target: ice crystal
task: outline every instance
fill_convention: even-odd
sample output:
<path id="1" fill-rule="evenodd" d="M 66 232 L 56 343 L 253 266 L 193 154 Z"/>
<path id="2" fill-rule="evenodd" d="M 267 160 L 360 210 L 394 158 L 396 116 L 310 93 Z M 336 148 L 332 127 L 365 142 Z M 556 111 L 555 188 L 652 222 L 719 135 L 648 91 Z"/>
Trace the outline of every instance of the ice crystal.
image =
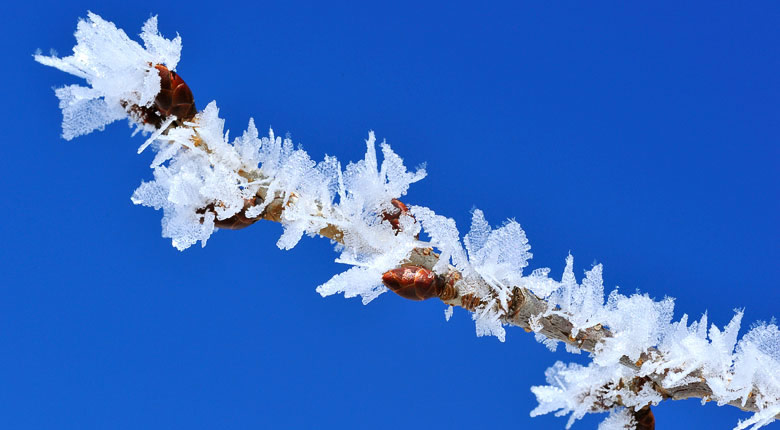
<path id="1" fill-rule="evenodd" d="M 663 399 L 647 383 L 637 392 L 626 390 L 620 382 L 652 374 L 667 374 L 660 382 L 665 389 L 706 381 L 712 392 L 711 398 L 720 405 L 736 401 L 744 405 L 752 396 L 759 410 L 750 418 L 739 423 L 735 429 L 756 429 L 769 424 L 780 411 L 780 353 L 780 332 L 775 324 L 758 324 L 737 342 L 742 312 L 737 312 L 728 325 L 722 330 L 713 324 L 708 328 L 706 315 L 689 325 L 687 314 L 677 323 L 667 322 L 667 316 L 671 315 L 671 301 L 667 299 L 652 305 L 645 303 L 639 310 L 646 312 L 653 323 L 633 330 L 646 348 L 656 339 L 657 349 L 642 366 L 639 372 L 634 373 L 614 360 L 615 355 L 628 354 L 636 348 L 626 348 L 623 341 L 607 343 L 594 354 L 594 361 L 586 366 L 558 362 L 546 372 L 548 385 L 532 387 L 540 405 L 532 412 L 533 416 L 553 412 L 557 415 L 571 414 L 567 427 L 586 413 L 604 410 L 620 400 L 619 404 L 638 408 L 648 404 L 656 404 Z M 639 299 L 640 303 L 649 300 L 644 296 L 616 299 L 627 303 Z M 632 307 L 622 308 L 611 308 L 614 315 L 627 314 Z M 650 334 L 643 338 L 642 333 Z"/>
<path id="2" fill-rule="evenodd" d="M 600 366 L 595 363 L 585 366 L 572 363 L 568 365 L 558 361 L 544 373 L 548 386 L 535 386 L 531 388 L 540 405 L 530 412 L 532 417 L 553 412 L 558 416 L 570 414 L 566 426 L 567 430 L 579 419 L 590 413 L 607 411 L 618 405 L 638 409 L 649 404 L 655 405 L 663 399 L 647 382 L 636 393 L 620 382 L 631 378 L 632 372 L 627 368 L 618 364 L 607 366 Z"/>
<path id="3" fill-rule="evenodd" d="M 609 416 L 598 425 L 598 430 L 634 430 L 636 427 L 636 422 L 633 415 L 629 409 L 623 408 L 620 408 L 611 410 Z"/>
<path id="4" fill-rule="evenodd" d="M 471 268 L 460 240 L 460 234 L 454 220 L 437 214 L 429 208 L 418 206 L 412 206 L 410 209 L 412 213 L 421 224 L 425 232 L 430 236 L 431 242 L 441 253 L 438 261 L 434 267 L 434 271 L 438 273 L 445 273 L 450 263 L 456 268 L 468 274 Z"/>
<path id="5" fill-rule="evenodd" d="M 566 260 L 566 265 L 559 288 L 550 295 L 549 300 L 551 307 L 549 314 L 558 314 L 566 317 L 573 325 L 572 336 L 576 336 L 579 330 L 593 326 L 599 323 L 597 318 L 604 304 L 604 292 L 602 276 L 602 265 L 598 264 L 587 272 L 582 284 L 577 283 L 573 269 L 573 258 L 570 254 Z"/>
<path id="6" fill-rule="evenodd" d="M 597 346 L 596 361 L 603 365 L 617 363 L 624 355 L 633 361 L 637 361 L 642 353 L 647 351 L 647 345 L 657 345 L 664 334 L 672 318 L 674 305 L 673 300 L 669 298 L 656 302 L 646 295 L 635 294 L 629 297 L 619 294 L 617 290 L 613 290 L 598 318 L 601 324 L 608 327 L 613 335 Z"/>
<path id="7" fill-rule="evenodd" d="M 463 238 L 468 252 L 471 269 L 493 288 L 501 305 L 506 308 L 513 287 L 521 283 L 523 268 L 528 265 L 528 261 L 532 256 L 526 235 L 518 223 L 513 220 L 509 220 L 500 228 L 493 230 L 486 220 L 482 211 L 474 208 L 472 215 L 472 224 L 470 232 Z"/>
<path id="8" fill-rule="evenodd" d="M 447 306 L 444 313 L 445 313 L 445 320 L 448 321 L 450 320 L 453 314 L 454 308 L 453 306 Z"/>
<path id="9" fill-rule="evenodd" d="M 123 102 L 140 106 L 149 106 L 160 90 L 160 79 L 154 65 L 163 64 L 173 71 L 180 59 L 181 39 L 178 35 L 172 40 L 165 39 L 158 32 L 156 15 L 144 24 L 141 36 L 144 42 L 144 47 L 131 39 L 113 24 L 90 12 L 87 19 L 79 21 L 75 35 L 77 42 L 72 55 L 62 58 L 54 56 L 34 55 L 35 60 L 45 65 L 51 66 L 86 80 L 90 86 L 71 85 L 56 89 L 63 115 L 63 136 L 66 140 L 98 130 L 119 119 L 127 118 L 127 113 L 123 106 Z"/>

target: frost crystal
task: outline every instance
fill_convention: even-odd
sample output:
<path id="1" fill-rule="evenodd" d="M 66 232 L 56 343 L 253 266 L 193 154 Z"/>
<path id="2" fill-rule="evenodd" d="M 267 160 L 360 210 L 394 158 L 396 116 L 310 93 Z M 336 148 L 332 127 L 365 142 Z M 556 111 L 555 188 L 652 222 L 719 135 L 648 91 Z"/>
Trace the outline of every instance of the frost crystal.
<path id="1" fill-rule="evenodd" d="M 565 364 L 559 361 L 552 367 L 547 369 L 545 376 L 549 386 L 535 386 L 531 388 L 540 405 L 531 412 L 531 417 L 554 412 L 556 416 L 571 414 L 566 425 L 567 430 L 576 420 L 581 419 L 586 413 L 605 412 L 616 406 L 623 406 L 638 409 L 649 404 L 656 405 L 663 398 L 647 383 L 636 393 L 620 382 L 631 378 L 631 370 L 621 365 L 602 366 L 592 363 L 588 367 L 577 364 Z M 607 418 L 619 422 L 620 418 Z"/>
<path id="2" fill-rule="evenodd" d="M 460 241 L 460 234 L 453 219 L 438 215 L 430 209 L 420 206 L 413 206 L 410 208 L 412 213 L 421 224 L 425 232 L 430 236 L 432 244 L 441 251 L 440 257 L 433 269 L 438 273 L 445 273 L 450 262 L 458 269 L 465 272 L 469 271 L 471 267 L 465 253 Z"/>
<path id="3" fill-rule="evenodd" d="M 597 348 L 596 361 L 603 365 L 617 363 L 622 356 L 626 356 L 633 361 L 637 361 L 642 353 L 646 351 L 648 345 L 657 345 L 672 319 L 674 304 L 673 299 L 667 298 L 660 302 L 655 302 L 646 295 L 640 295 L 636 294 L 629 297 L 624 296 L 614 290 L 610 295 L 603 311 L 599 313 L 600 324 L 607 326 L 612 331 L 613 336 L 604 340 Z"/>
<path id="4" fill-rule="evenodd" d="M 444 313 L 445 313 L 445 320 L 448 321 L 450 320 L 453 314 L 454 308 L 453 306 L 447 306 Z"/>
<path id="5" fill-rule="evenodd" d="M 550 315 L 555 314 L 563 315 L 573 323 L 572 336 L 576 336 L 579 330 L 593 326 L 599 323 L 597 318 L 604 302 L 604 293 L 602 277 L 602 265 L 597 265 L 587 272 L 582 284 L 577 283 L 573 270 L 573 258 L 570 254 L 566 260 L 566 265 L 560 286 L 549 298 L 551 308 Z"/>
<path id="6" fill-rule="evenodd" d="M 756 429 L 771 423 L 780 412 L 780 332 L 775 324 L 758 324 L 737 343 L 737 334 L 742 316 L 740 311 L 722 331 L 713 324 L 707 331 L 707 316 L 688 326 L 686 314 L 678 323 L 668 323 L 667 318 L 671 313 L 671 300 L 667 299 L 649 307 L 644 296 L 616 299 L 630 305 L 626 308 L 609 306 L 613 314 L 632 313 L 632 301 L 638 300 L 651 321 L 666 330 L 648 329 L 649 324 L 632 329 L 616 330 L 616 338 L 627 330 L 638 336 L 648 334 L 643 342 L 651 342 L 657 334 L 660 338 L 655 359 L 646 361 L 635 374 L 613 359 L 616 354 L 628 355 L 634 349 L 624 342 L 606 343 L 603 351 L 597 350 L 593 361 L 588 367 L 558 362 L 546 372 L 548 385 L 532 387 L 540 405 L 532 412 L 532 416 L 558 411 L 556 415 L 571 414 L 567 427 L 586 413 L 606 410 L 614 404 L 639 408 L 648 404 L 656 404 L 662 400 L 659 393 L 646 384 L 637 392 L 626 389 L 620 382 L 654 374 L 667 374 L 660 384 L 667 390 L 705 380 L 712 391 L 711 398 L 721 405 L 735 401 L 744 404 L 753 396 L 759 411 L 750 418 L 739 423 L 735 429 Z"/>
<path id="7" fill-rule="evenodd" d="M 478 275 L 494 289 L 502 306 L 506 308 L 513 287 L 521 283 L 523 268 L 527 266 L 529 260 L 532 256 L 526 235 L 518 223 L 513 220 L 509 220 L 500 228 L 493 230 L 487 222 L 482 211 L 474 208 L 472 215 L 472 224 L 471 229 L 464 239 L 468 252 L 470 265 Z"/>
<path id="8" fill-rule="evenodd" d="M 634 419 L 633 415 L 629 409 L 622 408 L 612 410 L 607 418 L 598 425 L 598 430 L 634 430 L 637 424 Z"/>
<path id="9" fill-rule="evenodd" d="M 178 35 L 174 40 L 165 39 L 158 33 L 156 16 L 149 19 L 145 24 L 141 34 L 145 47 L 132 40 L 113 24 L 90 12 L 87 19 L 79 21 L 75 35 L 77 42 L 72 55 L 62 58 L 51 56 L 35 55 L 34 59 L 42 64 L 54 67 L 86 80 L 90 87 L 72 85 L 56 89 L 63 115 L 63 136 L 66 140 L 98 130 L 119 119 L 127 118 L 127 113 L 122 105 L 123 102 L 140 106 L 149 106 L 160 90 L 160 78 L 153 65 L 163 64 L 173 71 L 180 59 L 181 39 Z"/>

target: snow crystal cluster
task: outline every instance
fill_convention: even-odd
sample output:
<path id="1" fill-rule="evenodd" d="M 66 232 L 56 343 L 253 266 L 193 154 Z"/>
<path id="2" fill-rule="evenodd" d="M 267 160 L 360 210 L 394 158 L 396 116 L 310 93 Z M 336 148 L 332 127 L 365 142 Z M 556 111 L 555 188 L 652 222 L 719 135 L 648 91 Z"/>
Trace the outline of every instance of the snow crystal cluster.
<path id="1" fill-rule="evenodd" d="M 605 411 L 621 406 L 639 409 L 646 405 L 659 403 L 663 398 L 647 383 L 636 393 L 620 382 L 629 379 L 633 376 L 631 370 L 623 366 L 607 367 L 598 366 L 593 363 L 587 367 L 576 364 L 565 364 L 559 361 L 545 372 L 546 380 L 551 385 L 533 387 L 532 391 L 536 396 L 540 404 L 531 413 L 532 417 L 556 411 L 556 415 L 571 414 L 565 428 L 570 428 L 573 423 L 588 413 L 596 411 Z M 621 418 L 613 416 L 607 419 L 614 421 L 624 421 L 625 417 Z"/>
<path id="2" fill-rule="evenodd" d="M 758 323 L 738 341 L 742 311 L 738 311 L 723 331 L 713 324 L 708 328 L 707 315 L 688 326 L 688 315 L 683 315 L 680 321 L 672 322 L 673 299 L 654 301 L 645 295 L 635 294 L 627 298 L 614 290 L 604 304 L 600 264 L 587 272 L 582 283 L 578 284 L 572 272 L 573 259 L 569 256 L 559 288 L 546 297 L 550 307 L 547 313 L 564 316 L 574 325 L 573 332 L 598 324 L 610 330 L 611 335 L 598 344 L 592 355 L 593 361 L 587 366 L 557 362 L 546 374 L 548 385 L 532 387 L 540 405 L 531 412 L 533 416 L 556 411 L 556 415 L 571 414 L 566 428 L 586 413 L 605 411 L 616 405 L 638 409 L 648 404 L 655 405 L 663 399 L 647 382 L 638 392 L 629 390 L 621 382 L 654 378 L 654 382 L 667 391 L 704 382 L 713 392 L 706 400 L 716 401 L 719 405 L 736 402 L 744 406 L 752 397 L 759 411 L 749 419 L 738 424 L 737 429 L 761 427 L 773 421 L 780 412 L 780 331 L 775 323 Z M 638 365 L 639 371 L 631 370 L 620 362 L 627 358 Z M 609 420 L 617 422 L 623 418 L 609 416 Z M 644 360 L 639 360 L 643 353 L 647 353 Z"/>
<path id="3" fill-rule="evenodd" d="M 90 86 L 70 85 L 55 90 L 63 113 L 63 136 L 66 140 L 98 130 L 103 130 L 105 125 L 127 117 L 127 113 L 122 104 L 126 102 L 140 106 L 150 106 L 160 89 L 160 78 L 153 65 L 163 64 L 173 71 L 179 61 L 182 43 L 179 35 L 171 41 L 162 37 L 157 30 L 157 17 L 152 17 L 144 24 L 141 35 L 145 48 L 130 38 L 113 24 L 90 12 L 87 19 L 79 21 L 75 35 L 77 42 L 72 55 L 62 58 L 37 54 L 33 57 L 36 61 L 85 79 Z"/>
<path id="4" fill-rule="evenodd" d="M 346 297 L 361 296 L 365 304 L 387 290 L 381 283 L 381 274 L 403 262 L 415 248 L 434 247 L 441 255 L 433 270 L 442 275 L 456 269 L 462 276 L 457 285 L 461 295 L 473 294 L 481 300 L 473 315 L 478 335 L 493 335 L 504 341 L 506 319 L 514 287 L 524 288 L 549 304 L 546 310 L 531 317 L 530 326 L 539 332 L 542 318 L 562 317 L 572 324 L 572 336 L 598 326 L 611 333 L 595 346 L 589 366 L 557 363 L 545 372 L 548 385 L 531 388 L 540 404 L 530 414 L 570 415 L 567 427 L 587 413 L 611 411 L 600 429 L 633 428 L 632 410 L 663 400 L 653 384 L 668 390 L 704 381 L 712 392 L 708 399 L 720 403 L 754 404 L 759 411 L 736 428 L 765 426 L 780 413 L 780 331 L 775 323 L 759 323 L 738 341 L 742 314 L 740 310 L 723 330 L 708 324 L 707 315 L 689 325 L 687 315 L 673 323 L 673 299 L 656 301 L 641 293 L 625 296 L 614 290 L 605 299 L 601 264 L 590 268 L 579 283 L 574 273 L 573 256 L 568 256 L 561 281 L 550 278 L 550 268 L 523 273 L 532 255 L 524 230 L 512 219 L 493 229 L 480 209 L 473 210 L 470 232 L 461 238 L 455 222 L 423 206 L 411 206 L 411 216 L 399 215 L 398 226 L 391 226 L 384 215 L 399 210 L 390 202 L 406 194 L 410 185 L 426 176 L 423 167 L 411 172 L 385 142 L 380 145 L 382 162 L 377 155 L 375 134 L 369 132 L 364 159 L 345 167 L 333 156 L 316 163 L 288 138 L 260 135 L 252 120 L 241 136 L 231 140 L 214 101 L 189 122 L 169 128 L 172 118 L 155 131 L 150 125 L 136 124 L 142 131 L 152 133 L 139 151 L 150 146 L 157 152 L 152 163 L 153 179 L 142 183 L 132 196 L 132 202 L 163 210 L 162 233 L 181 251 L 200 241 L 203 246 L 216 229 L 216 222 L 242 214 L 249 219 L 263 216 L 273 203 L 278 205 L 284 231 L 277 244 L 281 249 L 292 249 L 304 235 L 314 236 L 329 228 L 338 230 L 338 262 L 352 266 L 316 289 L 324 296 L 342 292 Z M 180 57 L 181 39 L 168 40 L 158 34 L 156 16 L 146 21 L 141 34 L 144 48 L 107 21 L 92 13 L 76 27 L 77 44 L 69 57 L 35 55 L 35 60 L 85 79 L 89 86 L 70 85 L 56 90 L 63 113 L 63 138 L 68 139 L 91 132 L 119 119 L 130 118 L 125 105 L 151 106 L 161 86 L 154 64 L 163 64 L 173 71 Z M 538 335 L 538 339 L 554 350 L 558 341 Z M 625 359 L 637 364 L 638 370 L 624 365 Z M 626 381 L 645 381 L 631 389 Z"/>
<path id="5" fill-rule="evenodd" d="M 348 165 L 343 171 L 337 159 L 329 156 L 317 164 L 304 150 L 295 148 L 289 138 L 283 139 L 270 132 L 268 137 L 260 137 L 251 119 L 247 130 L 231 143 L 215 103 L 211 102 L 195 119 L 191 128 L 175 128 L 155 144 L 159 151 L 153 163 L 154 180 L 142 183 L 132 196 L 133 202 L 163 210 L 163 236 L 171 238 L 174 246 L 182 251 L 198 241 L 204 245 L 215 229 L 215 221 L 231 218 L 243 210 L 247 201 L 262 191 L 266 197 L 245 210 L 245 217 L 252 218 L 260 217 L 272 202 L 277 201 L 282 205 L 281 220 L 284 231 L 277 244 L 282 249 L 292 249 L 305 234 L 313 236 L 330 226 L 340 229 L 341 237 L 339 262 L 354 266 L 319 287 L 318 291 L 324 295 L 342 292 L 348 297 L 361 295 L 366 303 L 387 290 L 381 283 L 382 273 L 396 266 L 418 246 L 419 225 L 410 217 L 400 217 L 400 231 L 395 231 L 381 215 L 392 210 L 391 200 L 403 196 L 410 184 L 424 178 L 425 171 L 408 172 L 399 158 L 385 142 L 381 144 L 383 162 L 378 162 L 374 133 L 366 140 L 366 159 Z M 200 145 L 191 144 L 196 133 Z"/>
<path id="6" fill-rule="evenodd" d="M 160 88 L 160 78 L 153 66 L 161 63 L 174 70 L 180 56 L 181 39 L 167 40 L 158 34 L 156 16 L 147 21 L 141 34 L 145 48 L 133 41 L 121 30 L 91 12 L 87 19 L 79 21 L 73 55 L 63 58 L 35 55 L 37 61 L 85 79 L 89 87 L 73 85 L 56 90 L 63 113 L 63 136 L 68 139 L 97 130 L 118 119 L 126 118 L 151 135 L 138 151 L 150 146 L 157 151 L 152 164 L 154 179 L 141 184 L 132 196 L 132 202 L 163 210 L 162 233 L 180 251 L 198 242 L 204 245 L 215 230 L 215 221 L 228 219 L 243 211 L 247 218 L 260 217 L 272 202 L 280 200 L 282 206 L 281 221 L 285 230 L 277 244 L 282 250 L 294 247 L 304 234 L 315 235 L 330 225 L 341 232 L 339 262 L 354 266 L 319 287 L 318 291 L 324 295 L 342 292 L 348 297 L 361 295 L 366 303 L 386 290 L 381 281 L 382 273 L 398 265 L 420 242 L 416 239 L 421 227 L 409 216 L 400 216 L 398 229 L 394 229 L 381 215 L 396 210 L 390 202 L 406 193 L 410 185 L 426 176 L 424 167 L 410 173 L 388 144 L 381 143 L 382 162 L 378 158 L 374 133 L 368 135 L 365 159 L 342 168 L 337 158 L 329 157 L 318 163 L 313 161 L 305 151 L 294 146 L 291 140 L 278 137 L 271 130 L 268 137 L 260 137 L 252 119 L 245 133 L 231 142 L 215 102 L 211 103 L 184 127 L 170 127 L 172 117 L 158 131 L 136 121 L 125 109 L 126 105 L 151 106 Z M 247 209 L 245 204 L 261 192 L 266 196 Z"/>
<path id="7" fill-rule="evenodd" d="M 598 430 L 632 430 L 636 428 L 636 422 L 629 409 L 623 408 L 618 408 L 610 411 L 609 416 L 599 424 Z"/>
<path id="8" fill-rule="evenodd" d="M 547 311 L 532 318 L 531 325 L 543 318 L 555 315 L 565 318 L 572 324 L 572 336 L 595 326 L 609 330 L 610 334 L 597 344 L 589 366 L 557 363 L 547 371 L 547 386 L 532 387 L 540 405 L 531 412 L 533 416 L 554 412 L 558 415 L 570 414 L 567 428 L 587 413 L 608 411 L 616 407 L 639 409 L 644 406 L 658 404 L 663 398 L 650 382 L 650 377 L 659 376 L 653 381 L 667 390 L 705 381 L 713 393 L 708 397 L 720 405 L 736 402 L 744 406 L 752 398 L 760 411 L 735 428 L 758 428 L 771 422 L 780 412 L 780 331 L 775 323 L 759 323 L 737 342 L 742 314 L 739 310 L 732 320 L 722 331 L 714 324 L 707 328 L 707 314 L 689 326 L 687 314 L 673 323 L 674 300 L 669 298 L 657 301 L 644 294 L 623 295 L 614 289 L 605 300 L 601 265 L 596 265 L 586 272 L 582 281 L 578 282 L 574 273 L 574 258 L 568 255 L 561 282 L 549 278 L 549 269 L 538 269 L 524 277 L 522 270 L 531 256 L 525 235 L 517 223 L 509 221 L 499 229 L 492 230 L 480 210 L 474 210 L 471 231 L 464 237 L 465 249 L 461 245 L 454 221 L 435 214 L 428 208 L 413 207 L 412 211 L 431 238 L 431 242 L 443 253 L 439 263 L 451 264 L 463 274 L 464 288 L 493 301 L 474 313 L 478 335 L 489 334 L 504 338 L 503 321 L 494 309 L 505 309 L 512 286 L 525 287 L 548 303 Z M 603 428 L 615 428 L 628 422 L 625 414 L 612 414 Z M 632 391 L 625 382 L 645 378 L 646 383 Z M 553 350 L 559 341 L 538 335 L 538 339 Z M 638 364 L 645 353 L 638 372 L 624 365 L 624 359 Z"/>
<path id="9" fill-rule="evenodd" d="M 506 340 L 503 326 L 502 313 L 508 310 L 513 287 L 523 283 L 523 270 L 532 256 L 525 233 L 516 221 L 510 219 L 502 226 L 496 229 L 491 228 L 480 209 L 473 209 L 471 230 L 463 239 L 465 250 L 461 243 L 460 234 L 453 219 L 444 217 L 425 207 L 413 206 L 411 211 L 431 240 L 431 244 L 441 252 L 439 260 L 434 268 L 434 272 L 445 273 L 451 265 L 461 273 L 462 279 L 459 283 L 461 294 L 473 294 L 485 300 L 483 305 L 477 308 L 472 316 L 476 323 L 477 336 L 494 335 L 502 341 Z"/>

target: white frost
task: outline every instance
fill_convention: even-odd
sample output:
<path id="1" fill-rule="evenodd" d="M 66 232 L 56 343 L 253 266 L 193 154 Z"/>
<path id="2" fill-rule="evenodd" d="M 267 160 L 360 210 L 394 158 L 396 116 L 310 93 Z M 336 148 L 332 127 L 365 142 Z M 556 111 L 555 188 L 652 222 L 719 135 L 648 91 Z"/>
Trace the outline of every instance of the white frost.
<path id="1" fill-rule="evenodd" d="M 145 43 L 144 47 L 131 39 L 113 24 L 90 12 L 87 19 L 79 21 L 75 35 L 77 42 L 72 55 L 62 58 L 54 56 L 35 55 L 34 59 L 42 64 L 56 68 L 86 80 L 89 86 L 70 85 L 56 90 L 63 113 L 63 137 L 67 140 L 102 129 L 108 124 L 127 117 L 122 101 L 141 106 L 149 106 L 160 90 L 160 79 L 154 65 L 163 64 L 173 71 L 179 60 L 182 39 L 178 36 L 172 40 L 164 39 L 158 32 L 156 16 L 149 19 L 144 26 L 141 36 Z"/>
<path id="2" fill-rule="evenodd" d="M 618 409 L 611 410 L 609 416 L 598 425 L 598 430 L 634 430 L 637 424 L 630 410 L 625 408 L 620 408 Z"/>

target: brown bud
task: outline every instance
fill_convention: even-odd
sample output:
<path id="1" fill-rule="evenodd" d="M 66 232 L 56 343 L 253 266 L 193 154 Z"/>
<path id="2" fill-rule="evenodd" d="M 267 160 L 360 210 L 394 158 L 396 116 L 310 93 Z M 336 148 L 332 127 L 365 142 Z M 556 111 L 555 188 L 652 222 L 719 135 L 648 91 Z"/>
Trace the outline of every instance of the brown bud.
<path id="1" fill-rule="evenodd" d="M 443 282 L 433 273 L 427 269 L 415 266 L 407 266 L 399 268 L 393 269 L 383 274 L 382 280 L 384 285 L 400 296 L 408 299 L 417 301 L 439 296 Z"/>
<path id="2" fill-rule="evenodd" d="M 127 106 L 126 101 L 123 105 L 128 111 L 136 115 L 142 122 L 153 125 L 156 128 L 160 128 L 163 122 L 171 115 L 175 115 L 178 121 L 187 121 L 193 119 L 197 112 L 192 92 L 180 76 L 163 65 L 159 64 L 154 66 L 160 76 L 161 90 L 157 95 L 152 106 L 147 107 L 143 107 L 135 105 Z"/>

